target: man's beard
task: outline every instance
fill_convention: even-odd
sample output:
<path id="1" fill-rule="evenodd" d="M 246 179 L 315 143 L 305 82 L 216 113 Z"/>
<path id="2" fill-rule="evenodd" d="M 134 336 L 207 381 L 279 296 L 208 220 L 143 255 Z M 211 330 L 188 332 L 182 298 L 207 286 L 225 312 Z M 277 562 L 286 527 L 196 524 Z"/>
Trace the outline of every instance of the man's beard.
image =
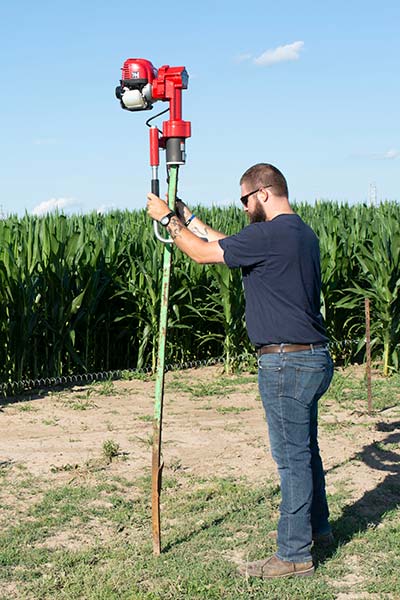
<path id="1" fill-rule="evenodd" d="M 261 204 L 257 202 L 257 203 L 254 209 L 251 214 L 249 213 L 248 212 L 250 224 L 251 223 L 255 223 L 262 222 L 266 221 L 266 217 L 263 208 Z"/>

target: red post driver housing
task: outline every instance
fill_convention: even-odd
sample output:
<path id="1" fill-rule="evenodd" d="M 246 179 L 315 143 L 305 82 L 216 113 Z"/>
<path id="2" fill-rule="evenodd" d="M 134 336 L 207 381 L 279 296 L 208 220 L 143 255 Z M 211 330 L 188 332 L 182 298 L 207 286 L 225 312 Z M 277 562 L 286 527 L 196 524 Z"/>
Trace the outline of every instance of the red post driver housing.
<path id="1" fill-rule="evenodd" d="M 152 167 L 158 165 L 158 147 L 166 148 L 166 165 L 185 164 L 185 139 L 191 136 L 191 123 L 182 119 L 182 90 L 188 87 L 188 74 L 184 66 L 172 67 L 165 65 L 156 70 L 149 60 L 137 58 L 130 58 L 125 61 L 122 70 L 121 85 L 116 88 L 116 95 L 124 109 L 132 111 L 149 110 L 156 101 L 168 101 L 170 105 L 170 119 L 163 122 L 162 137 L 158 139 L 158 131 L 155 127 L 150 129 L 150 154 Z"/>
<path id="2" fill-rule="evenodd" d="M 159 68 L 157 78 L 153 81 L 152 92 L 154 98 L 170 102 L 170 119 L 163 123 L 163 138 L 174 137 L 188 138 L 191 134 L 191 123 L 182 120 L 182 89 L 187 89 L 188 81 L 188 73 L 184 67 L 170 67 L 166 65 Z"/>

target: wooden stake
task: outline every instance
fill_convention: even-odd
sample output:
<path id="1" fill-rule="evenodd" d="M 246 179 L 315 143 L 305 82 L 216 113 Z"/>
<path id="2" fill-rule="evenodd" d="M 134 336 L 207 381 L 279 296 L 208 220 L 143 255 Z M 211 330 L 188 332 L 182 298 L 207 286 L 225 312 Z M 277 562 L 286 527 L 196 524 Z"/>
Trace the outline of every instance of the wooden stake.
<path id="1" fill-rule="evenodd" d="M 366 371 L 367 387 L 368 409 L 368 414 L 372 414 L 372 391 L 371 368 L 371 350 L 370 327 L 370 302 L 369 298 L 365 298 L 365 312 L 366 334 Z"/>

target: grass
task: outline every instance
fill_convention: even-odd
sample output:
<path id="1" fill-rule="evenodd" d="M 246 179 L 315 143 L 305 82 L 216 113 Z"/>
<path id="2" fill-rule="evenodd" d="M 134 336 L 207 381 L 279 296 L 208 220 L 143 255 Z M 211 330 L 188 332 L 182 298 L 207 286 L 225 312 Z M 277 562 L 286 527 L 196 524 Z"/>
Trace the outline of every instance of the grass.
<path id="1" fill-rule="evenodd" d="M 355 376 L 352 368 L 344 371 L 339 370 L 335 371 L 331 385 L 327 393 L 325 394 L 320 406 L 321 412 L 325 411 L 325 406 L 331 402 L 337 403 L 341 407 L 351 409 L 356 403 L 363 412 L 367 412 L 367 383 L 364 376 Z M 372 386 L 373 412 L 383 411 L 400 405 L 400 374 L 394 374 L 387 378 L 383 378 L 373 379 Z"/>
<path id="2" fill-rule="evenodd" d="M 209 381 L 189 380 L 181 376 L 176 376 L 166 384 L 166 391 L 172 391 L 187 392 L 195 399 L 212 396 L 226 395 L 238 389 L 238 386 L 241 386 L 241 391 L 245 393 L 254 391 L 252 386 L 248 385 L 257 383 L 257 375 L 250 375 L 234 374 L 232 375 L 222 375 L 216 379 Z"/>
<path id="3" fill-rule="evenodd" d="M 400 593 L 400 579 L 397 567 L 399 557 L 400 525 L 398 510 L 392 509 L 379 516 L 379 524 L 357 518 L 356 512 L 348 508 L 346 485 L 330 497 L 333 526 L 339 543 L 328 551 L 314 553 L 318 566 L 316 576 L 311 579 L 290 579 L 266 582 L 241 578 L 236 573 L 237 559 L 250 560 L 274 552 L 274 544 L 266 534 L 276 527 L 280 491 L 273 482 L 256 488 L 232 479 L 207 479 L 195 478 L 182 472 L 178 464 L 173 477 L 165 477 L 162 496 L 163 554 L 157 559 L 151 554 L 150 482 L 147 477 L 130 482 L 121 478 L 111 484 L 101 472 L 93 484 L 64 485 L 47 491 L 18 522 L 5 528 L 0 535 L 0 583 L 5 590 L 11 582 L 18 587 L 18 598 L 86 600 L 153 600 L 157 598 L 176 599 L 240 599 L 333 600 L 339 591 L 346 591 L 348 578 L 357 566 L 358 590 L 379 594 L 380 598 L 398 597 Z M 109 532 L 105 542 L 102 532 Z"/>
<path id="4" fill-rule="evenodd" d="M 103 462 L 100 469 L 67 463 L 54 469 L 48 479 L 36 477 L 18 464 L 0 464 L 0 499 L 3 515 L 0 531 L 0 600 L 242 600 L 334 600 L 341 594 L 351 593 L 362 598 L 369 593 L 382 600 L 400 598 L 400 576 L 398 568 L 400 550 L 399 422 L 384 422 L 383 417 L 376 428 L 385 433 L 381 441 L 355 446 L 354 456 L 346 460 L 346 464 L 366 463 L 383 474 L 380 483 L 368 485 L 366 491 L 356 501 L 352 500 L 352 483 L 345 475 L 330 488 L 329 502 L 336 543 L 330 548 L 313 550 L 317 570 L 313 578 L 268 581 L 248 580 L 237 575 L 235 566 L 239 560 L 252 560 L 274 553 L 274 542 L 266 536 L 277 525 L 280 497 L 279 488 L 270 480 L 263 485 L 249 484 L 245 479 L 203 477 L 195 476 L 182 467 L 180 458 L 165 466 L 162 492 L 162 555 L 157 558 L 152 556 L 151 535 L 151 482 L 149 477 L 129 478 L 129 471 L 122 476 L 113 474 L 113 459 L 122 455 L 118 443 L 111 439 L 105 441 L 101 449 Z M 365 382 L 338 372 L 327 396 L 324 411 L 338 412 L 345 407 L 360 406 Z M 394 377 L 374 382 L 376 410 L 382 411 L 392 406 L 399 391 L 399 378 Z M 340 422 L 340 429 L 351 433 L 356 417 L 350 422 Z M 219 411 L 237 413 L 236 407 L 227 405 Z M 135 442 L 151 446 L 150 437 L 146 439 L 135 438 Z M 218 389 L 217 381 L 206 384 L 209 390 Z"/>
<path id="5" fill-rule="evenodd" d="M 140 415 L 136 418 L 139 420 L 145 422 L 152 422 L 154 418 L 152 415 Z"/>
<path id="6" fill-rule="evenodd" d="M 217 406 L 216 411 L 222 414 L 227 414 L 229 413 L 238 414 L 242 412 L 250 411 L 251 409 L 252 408 L 244 407 L 227 406 L 225 407 L 218 407 Z"/>
<path id="7" fill-rule="evenodd" d="M 58 424 L 58 420 L 60 419 L 54 418 L 52 419 L 43 419 L 42 422 L 44 425 L 49 426 L 57 426 Z"/>
<path id="8" fill-rule="evenodd" d="M 39 410 L 30 404 L 21 404 L 21 405 L 17 407 L 18 411 L 23 412 L 36 412 Z"/>

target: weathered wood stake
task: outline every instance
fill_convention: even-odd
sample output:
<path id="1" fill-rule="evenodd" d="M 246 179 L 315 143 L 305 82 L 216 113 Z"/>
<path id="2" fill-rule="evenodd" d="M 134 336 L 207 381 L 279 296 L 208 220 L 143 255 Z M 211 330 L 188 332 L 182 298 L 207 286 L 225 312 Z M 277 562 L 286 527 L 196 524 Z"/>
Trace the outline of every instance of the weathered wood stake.
<path id="1" fill-rule="evenodd" d="M 372 414 L 372 391 L 371 368 L 371 350 L 370 327 L 370 302 L 369 298 L 365 298 L 365 312 L 366 334 L 366 371 L 367 387 L 368 409 L 368 414 Z"/>

